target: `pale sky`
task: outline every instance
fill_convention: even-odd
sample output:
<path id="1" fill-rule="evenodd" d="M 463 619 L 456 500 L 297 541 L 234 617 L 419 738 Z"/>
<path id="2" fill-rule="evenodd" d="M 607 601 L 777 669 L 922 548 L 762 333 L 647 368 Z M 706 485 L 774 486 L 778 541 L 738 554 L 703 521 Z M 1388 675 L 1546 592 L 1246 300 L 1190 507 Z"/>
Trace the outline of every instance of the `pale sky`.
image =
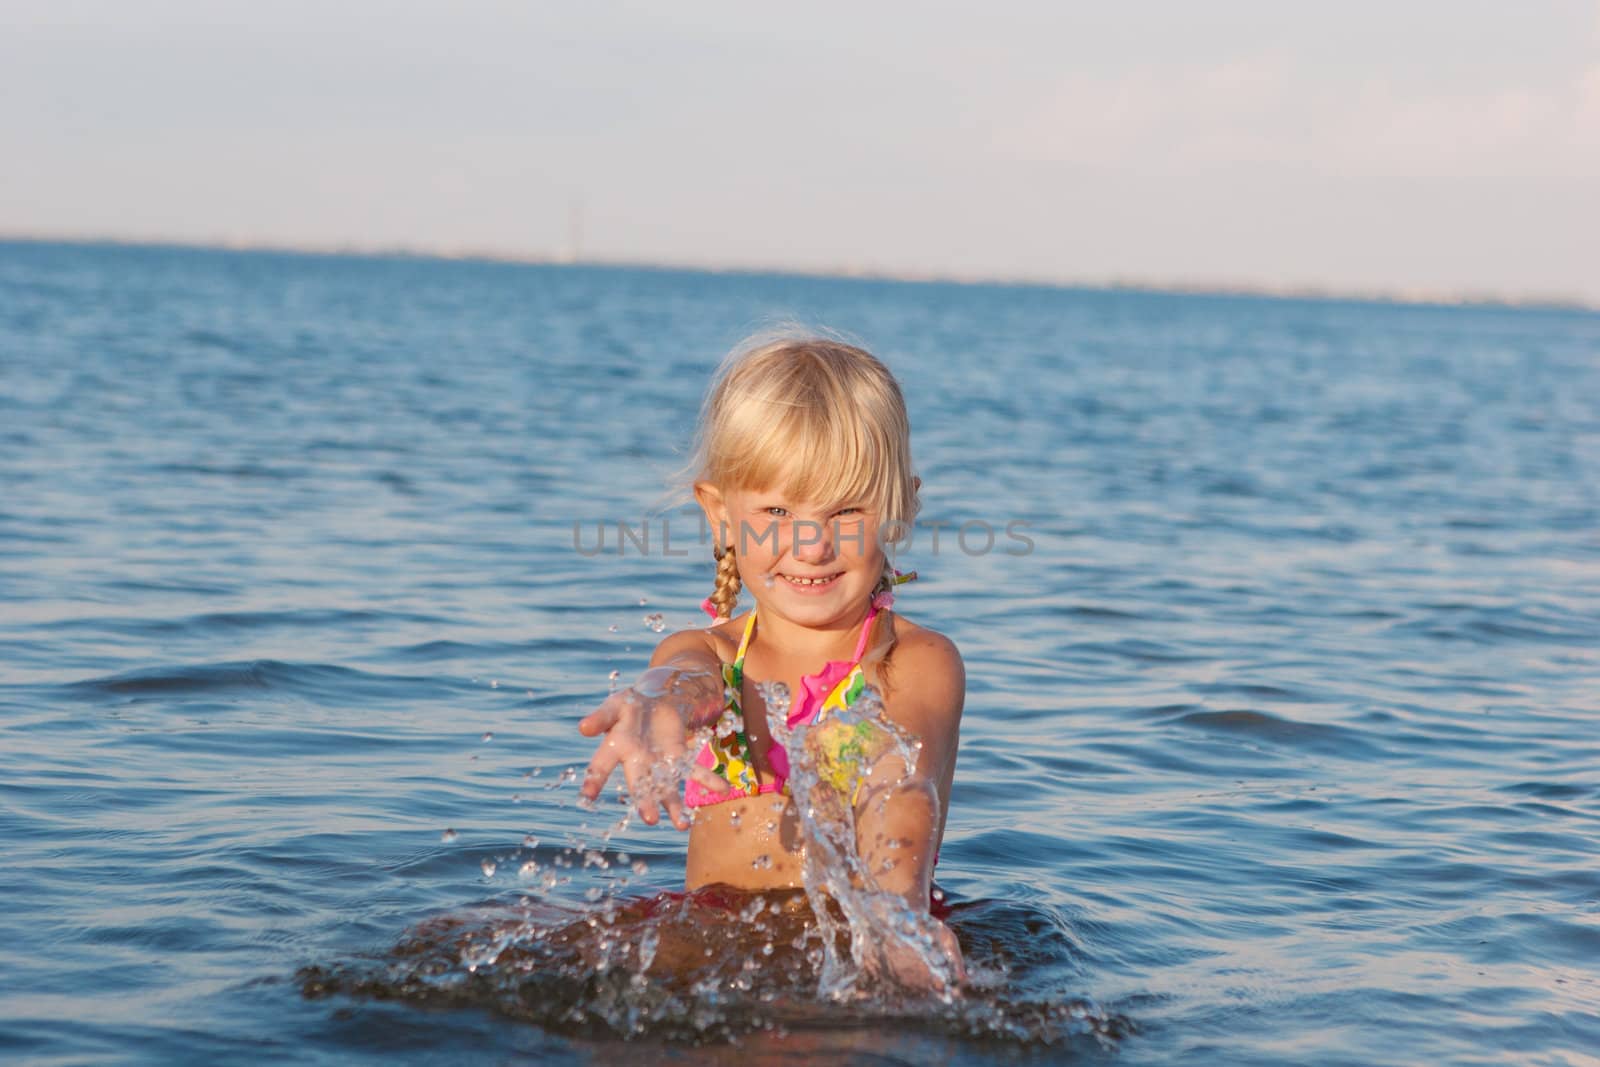
<path id="1" fill-rule="evenodd" d="M 1071 281 L 1131 280 L 1572 295 L 1600 303 L 1600 1 L 1342 0 L 1337 3 L 1249 0 L 994 3 L 808 3 L 317 0 L 0 0 L 0 234 L 465 249 L 546 256 L 564 252 L 576 203 L 585 256 L 638 261 L 999 276 Z"/>

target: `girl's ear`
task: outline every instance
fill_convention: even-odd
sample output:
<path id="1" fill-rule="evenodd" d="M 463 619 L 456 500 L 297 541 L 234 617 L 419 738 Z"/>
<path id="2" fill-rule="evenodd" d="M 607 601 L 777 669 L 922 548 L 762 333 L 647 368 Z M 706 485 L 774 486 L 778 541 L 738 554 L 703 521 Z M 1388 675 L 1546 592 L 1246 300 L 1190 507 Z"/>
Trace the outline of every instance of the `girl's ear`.
<path id="1" fill-rule="evenodd" d="M 714 548 L 721 549 L 731 543 L 730 537 L 731 525 L 728 514 L 727 503 L 720 489 L 710 482 L 701 481 L 695 483 L 693 489 L 696 500 L 703 511 L 712 534 L 711 538 Z"/>
<path id="2" fill-rule="evenodd" d="M 913 488 L 914 492 L 919 492 L 922 485 L 922 480 L 920 476 L 914 475 L 913 478 Z"/>

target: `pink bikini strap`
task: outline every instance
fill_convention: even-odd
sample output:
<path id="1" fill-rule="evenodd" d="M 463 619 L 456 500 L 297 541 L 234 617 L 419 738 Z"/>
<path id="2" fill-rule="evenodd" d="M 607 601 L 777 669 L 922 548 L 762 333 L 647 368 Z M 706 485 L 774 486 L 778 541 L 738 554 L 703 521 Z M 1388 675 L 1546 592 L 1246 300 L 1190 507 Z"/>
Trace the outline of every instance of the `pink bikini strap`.
<path id="1" fill-rule="evenodd" d="M 870 636 L 873 624 L 879 612 L 878 606 L 874 603 L 869 608 L 869 612 L 864 622 L 852 659 L 852 663 L 859 663 L 866 649 L 868 640 Z"/>

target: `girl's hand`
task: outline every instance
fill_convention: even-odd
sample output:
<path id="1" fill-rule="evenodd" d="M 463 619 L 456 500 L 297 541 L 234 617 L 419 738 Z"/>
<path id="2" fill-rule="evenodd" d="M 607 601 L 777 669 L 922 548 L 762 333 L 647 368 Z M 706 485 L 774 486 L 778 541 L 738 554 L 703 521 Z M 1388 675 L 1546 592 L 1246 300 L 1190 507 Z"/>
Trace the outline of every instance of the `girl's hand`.
<path id="1" fill-rule="evenodd" d="M 894 940 L 868 958 L 866 970 L 877 978 L 888 981 L 903 990 L 944 996 L 954 994 L 967 979 L 962 952 L 954 932 L 944 922 L 928 917 L 931 953 L 942 954 L 945 967 L 930 967 L 929 962 L 907 942 Z"/>
<path id="2" fill-rule="evenodd" d="M 721 682 L 697 666 L 660 666 L 647 671 L 636 684 L 615 693 L 579 723 L 579 732 L 588 737 L 604 736 L 587 770 L 579 793 L 590 801 L 596 800 L 610 775 L 620 763 L 639 815 L 647 825 L 656 825 L 662 806 L 675 827 L 686 831 L 690 824 L 683 807 L 681 792 L 685 777 L 692 777 L 708 789 L 721 792 L 730 788 L 728 781 L 691 762 L 687 749 L 686 736 L 721 708 Z"/>

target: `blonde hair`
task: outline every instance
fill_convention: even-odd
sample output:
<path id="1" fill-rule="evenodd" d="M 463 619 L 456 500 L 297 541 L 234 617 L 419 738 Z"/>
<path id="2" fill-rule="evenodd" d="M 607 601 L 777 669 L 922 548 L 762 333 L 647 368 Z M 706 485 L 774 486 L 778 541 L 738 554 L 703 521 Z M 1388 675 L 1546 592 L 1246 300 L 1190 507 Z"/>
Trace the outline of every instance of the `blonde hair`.
<path id="1" fill-rule="evenodd" d="M 726 490 L 779 490 L 796 499 L 827 505 L 861 504 L 876 515 L 887 548 L 907 538 L 919 506 L 909 444 L 909 421 L 899 385 L 885 365 L 863 348 L 813 333 L 756 337 L 737 348 L 721 366 L 702 408 L 692 468 L 695 477 Z M 731 617 L 741 587 L 731 546 L 717 545 L 718 570 L 711 602 L 720 616 Z M 879 590 L 890 587 L 893 575 L 887 552 Z"/>

